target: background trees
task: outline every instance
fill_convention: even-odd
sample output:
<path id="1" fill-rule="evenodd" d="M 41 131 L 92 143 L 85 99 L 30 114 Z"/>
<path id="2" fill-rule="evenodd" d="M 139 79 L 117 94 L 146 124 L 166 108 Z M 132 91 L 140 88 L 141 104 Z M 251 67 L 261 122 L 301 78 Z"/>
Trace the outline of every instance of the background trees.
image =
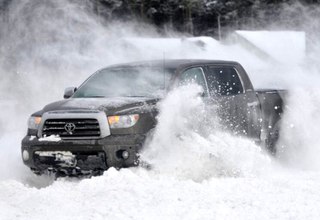
<path id="1" fill-rule="evenodd" d="M 165 33 L 168 29 L 191 34 L 192 35 L 208 35 L 218 38 L 222 35 L 228 34 L 228 32 L 239 29 L 255 30 L 260 29 L 276 28 L 296 30 L 315 29 L 320 29 L 320 0 L 220 0 L 80 0 L 68 0 L 80 4 L 85 4 L 98 15 L 102 21 L 118 20 L 123 21 L 130 21 L 134 19 L 157 26 L 159 32 Z M 5 13 L 5 9 L 14 0 L 0 0 L 0 13 Z"/>
<path id="2" fill-rule="evenodd" d="M 297 29 L 304 28 L 305 23 L 320 17 L 320 11 L 318 7 L 320 4 L 320 0 L 220 0 L 88 0 L 93 4 L 95 12 L 104 19 L 109 20 L 130 20 L 134 18 L 157 26 L 159 31 L 164 32 L 168 27 L 180 32 L 189 33 L 193 35 L 210 35 L 215 37 L 219 37 L 219 29 L 222 36 L 232 30 L 241 29 L 267 29 L 276 25 L 278 28 Z"/>

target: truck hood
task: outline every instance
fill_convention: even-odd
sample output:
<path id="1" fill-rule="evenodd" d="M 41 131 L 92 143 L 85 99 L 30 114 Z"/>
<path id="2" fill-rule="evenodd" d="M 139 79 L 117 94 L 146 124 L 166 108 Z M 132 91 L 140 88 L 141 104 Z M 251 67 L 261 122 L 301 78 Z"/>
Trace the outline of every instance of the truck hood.
<path id="1" fill-rule="evenodd" d="M 149 111 L 155 108 L 155 106 L 159 100 L 159 98 L 137 97 L 112 97 L 110 98 L 72 98 L 51 103 L 47 105 L 43 108 L 42 113 L 52 111 L 61 111 L 84 110 L 97 110 L 104 111 L 108 114 L 118 114 L 133 113 L 137 112 L 141 113 L 143 111 Z"/>

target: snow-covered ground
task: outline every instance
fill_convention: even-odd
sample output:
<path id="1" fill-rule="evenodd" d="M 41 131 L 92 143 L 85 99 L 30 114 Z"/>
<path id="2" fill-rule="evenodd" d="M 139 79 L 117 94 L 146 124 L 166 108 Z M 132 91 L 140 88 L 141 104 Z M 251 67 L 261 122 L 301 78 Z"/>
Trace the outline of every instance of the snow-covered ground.
<path id="1" fill-rule="evenodd" d="M 160 38 L 152 28 L 135 30 L 135 24 L 130 25 L 116 24 L 105 27 L 88 15 L 81 12 L 77 6 L 52 0 L 50 4 L 35 0 L 26 0 L 10 8 L 11 19 L 3 20 L 1 31 L 7 31 L 0 45 L 0 110 L 0 216 L 0 220 L 23 219 L 288 219 L 320 219 L 320 161 L 317 157 L 320 153 L 320 143 L 318 139 L 320 119 L 320 73 L 317 63 L 310 63 L 304 53 L 299 55 L 301 62 L 287 65 L 288 61 L 298 59 L 289 51 L 280 50 L 287 58 L 285 63 L 263 60 L 246 48 L 239 44 L 225 45 L 208 38 L 200 38 L 204 44 L 187 43 L 185 36 L 175 36 L 168 45 L 163 38 L 158 45 L 150 37 Z M 165 53 L 165 59 L 174 58 L 198 58 L 236 60 L 243 64 L 248 71 L 255 87 L 277 87 L 291 89 L 291 94 L 283 124 L 284 134 L 281 138 L 278 157 L 271 157 L 251 141 L 231 136 L 216 130 L 214 124 L 203 126 L 203 119 L 194 113 L 203 111 L 202 99 L 197 98 L 197 87 L 173 91 L 163 102 L 160 109 L 159 124 L 153 138 L 142 153 L 142 158 L 153 165 L 152 171 L 141 167 L 120 170 L 110 169 L 102 176 L 85 179 L 62 178 L 55 181 L 49 177 L 33 175 L 22 163 L 20 152 L 20 142 L 26 130 L 26 122 L 29 115 L 47 103 L 61 98 L 64 86 L 78 85 L 93 71 L 103 66 L 113 63 L 147 59 L 163 59 Z M 262 47 L 269 41 L 268 35 L 259 34 L 259 39 L 255 40 L 255 34 L 248 33 L 246 37 Z M 14 70 L 8 68 L 13 56 L 18 58 Z M 301 43 L 301 37 L 296 38 L 290 34 L 290 41 Z M 286 36 L 286 32 L 276 32 L 282 36 Z M 176 44 L 184 45 L 180 51 Z M 191 43 L 200 39 L 189 39 Z M 145 35 L 148 43 L 144 43 Z M 124 38 L 128 43 L 123 44 Z"/>
<path id="2" fill-rule="evenodd" d="M 319 186 L 320 177 L 319 173 L 307 172 L 285 173 L 268 177 L 229 177 L 213 178 L 200 182 L 158 174 L 139 169 L 126 169 L 118 171 L 110 168 L 103 176 L 80 181 L 65 179 L 61 179 L 46 187 L 38 189 L 17 181 L 9 180 L 0 183 L 1 189 L 0 193 L 1 219 L 130 219 L 319 219 L 320 214 L 319 205 L 320 201 Z"/>
<path id="3" fill-rule="evenodd" d="M 6 134 L 0 138 L 2 149 L 0 187 L 0 219 L 80 219 L 318 219 L 320 215 L 320 175 L 317 156 L 311 155 L 319 150 L 317 143 L 313 143 L 314 138 L 299 134 L 298 130 L 286 136 L 294 135 L 294 140 L 304 144 L 300 149 L 290 149 L 296 146 L 289 140 L 284 140 L 288 145 L 289 151 L 283 150 L 280 158 L 271 157 L 252 142 L 241 138 L 233 137 L 215 130 L 213 126 L 202 126 L 202 118 L 191 112 L 201 112 L 204 106 L 201 99 L 196 96 L 198 88 L 190 87 L 186 90 L 182 88 L 173 92 L 164 100 L 159 120 L 159 125 L 154 135 L 154 139 L 150 141 L 141 157 L 153 165 L 152 171 L 141 167 L 118 170 L 111 168 L 101 176 L 88 179 L 61 178 L 55 181 L 49 177 L 37 177 L 21 164 L 19 148 L 19 139 L 23 133 L 14 133 Z M 310 121 L 304 121 L 301 126 L 304 130 L 304 123 L 310 124 Z M 315 118 L 309 115 L 303 120 Z M 299 154 L 299 158 L 295 158 L 292 154 Z M 317 132 L 313 126 L 310 132 Z"/>

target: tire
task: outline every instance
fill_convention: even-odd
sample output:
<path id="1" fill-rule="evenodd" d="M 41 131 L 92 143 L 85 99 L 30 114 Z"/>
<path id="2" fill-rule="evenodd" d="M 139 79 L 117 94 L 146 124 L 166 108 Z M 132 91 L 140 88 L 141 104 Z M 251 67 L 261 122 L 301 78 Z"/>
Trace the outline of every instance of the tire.
<path id="1" fill-rule="evenodd" d="M 271 129 L 269 129 L 266 140 L 265 141 L 265 146 L 268 151 L 273 155 L 276 155 L 277 151 L 276 145 L 279 139 L 280 135 L 280 129 L 279 122 L 278 122 L 273 125 Z"/>

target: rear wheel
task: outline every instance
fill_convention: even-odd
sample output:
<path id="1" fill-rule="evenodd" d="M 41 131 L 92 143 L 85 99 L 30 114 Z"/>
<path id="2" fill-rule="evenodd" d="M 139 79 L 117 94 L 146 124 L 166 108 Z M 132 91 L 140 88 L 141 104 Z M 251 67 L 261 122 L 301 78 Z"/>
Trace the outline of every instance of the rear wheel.
<path id="1" fill-rule="evenodd" d="M 265 146 L 268 151 L 273 155 L 275 155 L 277 151 L 276 146 L 277 143 L 279 139 L 280 135 L 280 127 L 278 121 L 273 127 L 269 129 L 266 140 L 265 141 Z"/>

